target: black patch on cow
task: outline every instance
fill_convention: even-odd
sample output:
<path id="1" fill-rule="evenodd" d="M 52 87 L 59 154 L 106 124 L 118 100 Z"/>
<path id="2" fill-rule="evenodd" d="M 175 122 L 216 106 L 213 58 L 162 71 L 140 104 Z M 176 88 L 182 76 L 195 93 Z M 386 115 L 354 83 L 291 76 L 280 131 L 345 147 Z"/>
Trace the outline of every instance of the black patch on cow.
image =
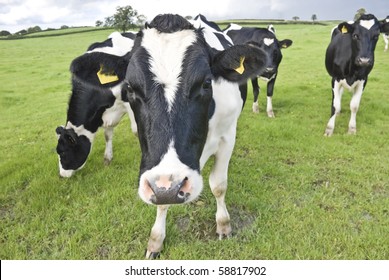
<path id="1" fill-rule="evenodd" d="M 159 15 L 154 18 L 150 23 L 145 26 L 149 28 L 154 28 L 158 30 L 159 32 L 164 33 L 174 33 L 183 30 L 190 29 L 194 29 L 193 25 L 188 21 L 184 18 L 178 15 L 168 14 L 162 14 L 164 15 Z"/>
<path id="2" fill-rule="evenodd" d="M 110 89 L 102 88 L 84 82 L 76 77 L 72 77 L 72 94 L 69 101 L 69 104 L 67 120 L 76 126 L 84 125 L 85 128 L 91 132 L 95 133 L 102 124 L 102 115 L 107 108 L 112 107 L 115 101 L 115 98 Z"/>
<path id="3" fill-rule="evenodd" d="M 82 135 L 78 136 L 73 129 L 66 129 L 62 127 L 59 127 L 55 130 L 59 137 L 58 142 L 56 149 L 57 152 L 60 157 L 61 167 L 66 170 L 76 170 L 82 166 L 85 162 L 90 152 L 91 144 L 88 138 Z"/>
<path id="4" fill-rule="evenodd" d="M 226 49 L 232 46 L 232 44 L 227 40 L 223 34 L 218 33 L 214 33 L 215 37 L 216 36 L 223 47 L 225 49 Z"/>
<path id="5" fill-rule="evenodd" d="M 135 40 L 136 36 L 136 34 L 131 32 L 125 32 L 120 34 L 123 35 L 121 36 L 128 38 L 132 40 Z"/>
<path id="6" fill-rule="evenodd" d="M 113 47 L 112 39 L 110 38 L 108 39 L 103 42 L 97 42 L 92 44 L 88 47 L 87 51 L 91 51 L 97 48 L 108 47 Z"/>

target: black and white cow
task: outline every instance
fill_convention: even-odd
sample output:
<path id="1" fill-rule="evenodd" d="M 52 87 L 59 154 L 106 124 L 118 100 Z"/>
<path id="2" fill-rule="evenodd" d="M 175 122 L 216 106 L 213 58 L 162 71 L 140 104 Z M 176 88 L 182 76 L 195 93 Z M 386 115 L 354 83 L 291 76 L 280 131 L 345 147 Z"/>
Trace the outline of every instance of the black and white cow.
<path id="1" fill-rule="evenodd" d="M 81 169 L 85 164 L 91 149 L 98 128 L 103 126 L 106 143 L 104 158 L 106 165 L 113 159 L 112 141 L 114 128 L 126 112 L 130 116 L 132 132 L 136 133 L 137 129 L 133 114 L 129 104 L 126 100 L 126 94 L 122 95 L 122 87 L 128 63 L 129 54 L 133 45 L 133 40 L 136 35 L 130 32 L 121 34 L 114 31 L 105 42 L 92 44 L 85 54 L 73 60 L 70 69 L 72 76 L 72 93 L 69 102 L 66 125 L 57 127 L 56 132 L 58 137 L 57 152 L 59 156 L 59 171 L 61 177 L 71 177 L 75 171 Z"/>
<path id="2" fill-rule="evenodd" d="M 388 50 L 389 38 L 389 29 L 388 27 L 386 28 L 384 29 L 386 30 L 382 30 L 384 42 L 385 44 L 384 51 L 386 52 Z M 388 23 L 389 23 L 389 16 L 387 16 L 382 22 L 383 24 Z"/>
<path id="3" fill-rule="evenodd" d="M 293 44 L 292 40 L 287 39 L 280 41 L 276 38 L 274 26 L 270 25 L 266 28 L 242 27 L 236 24 L 230 24 L 223 32 L 230 37 L 235 45 L 239 44 L 256 43 L 264 50 L 268 57 L 268 62 L 264 72 L 260 74 L 259 78 L 267 81 L 267 105 L 266 109 L 268 117 L 274 117 L 272 101 L 275 83 L 278 72 L 278 68 L 282 59 L 281 49 L 287 48 Z M 256 77 L 251 79 L 254 97 L 254 102 L 252 106 L 253 113 L 259 113 L 258 97 L 260 90 L 258 83 L 258 79 Z"/>
<path id="4" fill-rule="evenodd" d="M 344 88 L 352 91 L 353 95 L 350 104 L 351 115 L 349 123 L 348 134 L 356 134 L 356 117 L 363 91 L 366 85 L 368 79 L 368 75 L 372 69 L 374 64 L 374 51 L 381 31 L 385 28 L 388 23 L 379 22 L 374 15 L 368 14 L 361 16 L 356 22 L 352 23 L 344 22 L 338 25 L 333 31 L 331 41 L 326 51 L 325 64 L 328 72 L 332 78 L 332 105 L 331 116 L 327 124 L 324 136 L 332 136 L 334 129 L 336 116 L 340 113 L 341 107 L 341 98 Z"/>
<path id="5" fill-rule="evenodd" d="M 138 35 L 135 41 L 126 77 L 128 96 L 138 127 L 138 134 L 142 153 L 139 177 L 139 195 L 144 202 L 157 206 L 157 216 L 151 231 L 146 253 L 146 258 L 156 258 L 162 249 L 165 236 L 166 218 L 169 205 L 187 203 L 196 199 L 202 191 L 203 181 L 200 171 L 211 156 L 215 154 L 215 162 L 209 178 L 209 184 L 217 202 L 216 221 L 217 227 L 216 231 L 220 238 L 231 235 L 230 217 L 225 202 L 227 183 L 228 165 L 234 148 L 237 122 L 243 104 L 238 85 L 260 72 L 266 63 L 264 54 L 258 47 L 246 45 L 234 46 L 222 51 L 218 51 L 207 43 L 204 37 L 204 29 L 197 29 L 185 19 L 178 15 L 166 14 L 155 17 Z"/>

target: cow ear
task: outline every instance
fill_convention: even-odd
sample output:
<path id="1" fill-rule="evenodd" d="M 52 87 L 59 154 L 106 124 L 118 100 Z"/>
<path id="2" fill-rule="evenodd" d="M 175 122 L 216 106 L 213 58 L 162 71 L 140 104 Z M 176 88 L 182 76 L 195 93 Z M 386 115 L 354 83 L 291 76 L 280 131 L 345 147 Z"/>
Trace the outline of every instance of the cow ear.
<path id="1" fill-rule="evenodd" d="M 229 81 L 241 83 L 246 82 L 250 78 L 256 76 L 260 74 L 264 68 L 267 62 L 267 57 L 263 50 L 262 50 L 256 46 L 249 44 L 245 45 L 236 45 L 218 53 L 214 56 L 211 69 L 213 74 L 217 78 L 222 77 Z"/>
<path id="2" fill-rule="evenodd" d="M 111 87 L 115 85 L 124 79 L 127 67 L 128 62 L 127 57 L 120 57 L 108 54 L 95 52 L 96 53 L 87 53 L 73 60 L 70 67 L 70 70 L 74 77 L 76 77 L 80 80 L 89 84 L 92 84 L 99 87 Z"/>
<path id="3" fill-rule="evenodd" d="M 380 32 L 383 33 L 389 33 L 389 21 L 384 20 L 380 22 Z"/>
<path id="4" fill-rule="evenodd" d="M 339 31 L 344 34 L 351 33 L 352 33 L 354 29 L 352 25 L 346 22 L 343 22 L 338 25 L 338 27 Z"/>
<path id="5" fill-rule="evenodd" d="M 58 136 L 62 134 L 64 130 L 64 127 L 62 126 L 58 126 L 55 131 L 56 131 L 56 133 Z"/>
<path id="6" fill-rule="evenodd" d="M 280 48 L 287 48 L 291 46 L 293 42 L 293 41 L 289 39 L 285 39 L 281 41 L 279 41 L 279 44 Z"/>

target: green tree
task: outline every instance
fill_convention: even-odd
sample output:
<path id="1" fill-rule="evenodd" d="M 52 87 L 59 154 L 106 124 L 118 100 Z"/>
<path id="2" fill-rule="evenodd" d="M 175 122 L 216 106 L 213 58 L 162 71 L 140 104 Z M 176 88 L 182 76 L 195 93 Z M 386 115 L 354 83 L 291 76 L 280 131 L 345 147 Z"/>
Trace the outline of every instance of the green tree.
<path id="1" fill-rule="evenodd" d="M 104 23 L 104 27 L 113 27 L 114 23 L 114 19 L 113 16 L 109 16 L 111 17 L 106 17 Z"/>
<path id="2" fill-rule="evenodd" d="M 8 31 L 4 30 L 3 30 L 1 31 L 0 32 L 0 36 L 8 36 L 12 34 Z"/>
<path id="3" fill-rule="evenodd" d="M 133 9 L 129 4 L 128 6 L 122 7 L 118 7 L 116 8 L 116 12 L 113 16 L 113 27 L 123 32 L 129 29 L 136 27 L 136 23 L 138 19 L 139 16 L 137 10 Z"/>
<path id="4" fill-rule="evenodd" d="M 317 20 L 317 16 L 318 15 L 314 14 L 311 16 L 312 21 L 316 21 Z"/>
<path id="5" fill-rule="evenodd" d="M 42 29 L 38 26 L 33 26 L 35 27 L 31 27 L 27 29 L 27 33 L 33 33 L 42 31 Z"/>
<path id="6" fill-rule="evenodd" d="M 95 23 L 96 28 L 97 27 L 99 27 L 103 26 L 103 22 L 99 20 L 98 19 Z"/>
<path id="7" fill-rule="evenodd" d="M 354 21 L 358 20 L 360 17 L 362 15 L 366 13 L 366 10 L 363 8 L 359 8 L 361 9 L 358 9 L 354 17 Z"/>
<path id="8" fill-rule="evenodd" d="M 300 19 L 298 16 L 296 16 L 292 17 L 293 20 L 296 21 Z"/>

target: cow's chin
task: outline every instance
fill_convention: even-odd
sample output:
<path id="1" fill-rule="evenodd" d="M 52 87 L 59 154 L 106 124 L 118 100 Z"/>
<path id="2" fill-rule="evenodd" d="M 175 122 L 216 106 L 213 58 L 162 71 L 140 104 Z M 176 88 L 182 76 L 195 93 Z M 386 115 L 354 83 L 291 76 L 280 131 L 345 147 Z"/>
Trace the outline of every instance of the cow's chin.
<path id="1" fill-rule="evenodd" d="M 61 164 L 59 164 L 59 173 L 60 177 L 65 178 L 71 178 L 69 177 L 73 176 L 76 171 L 74 170 L 69 170 L 63 169 Z"/>
<path id="2" fill-rule="evenodd" d="M 181 204 L 188 203 L 198 198 L 203 188 L 203 180 L 198 171 L 194 170 L 186 169 L 185 172 L 179 172 L 178 174 L 158 173 L 154 172 L 157 171 L 152 169 L 142 174 L 140 180 L 138 192 L 140 197 L 145 203 L 153 205 L 160 205 Z"/>

